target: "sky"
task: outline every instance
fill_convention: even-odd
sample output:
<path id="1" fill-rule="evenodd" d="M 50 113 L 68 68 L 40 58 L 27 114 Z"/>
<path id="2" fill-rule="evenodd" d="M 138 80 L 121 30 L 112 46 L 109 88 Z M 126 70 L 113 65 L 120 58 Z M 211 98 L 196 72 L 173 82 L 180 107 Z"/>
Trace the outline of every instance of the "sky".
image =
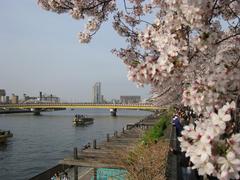
<path id="1" fill-rule="evenodd" d="M 92 101 L 92 88 L 95 82 L 102 82 L 102 93 L 106 99 L 118 99 L 122 95 L 139 95 L 143 98 L 149 97 L 149 87 L 139 88 L 132 82 L 127 79 L 127 68 L 121 61 L 110 52 L 113 48 L 125 47 L 126 45 L 123 39 L 117 35 L 111 26 L 110 22 L 103 25 L 101 29 L 94 37 L 90 44 L 80 44 L 77 38 L 77 34 L 82 28 L 83 24 L 79 21 L 73 19 L 66 14 L 59 15 L 54 13 L 42 10 L 37 4 L 37 0 L 2 0 L 0 3 L 0 89 L 5 89 L 8 96 L 14 93 L 22 97 L 24 93 L 31 96 L 38 96 L 40 91 L 49 94 L 53 94 L 60 97 L 62 101 L 75 102 L 88 102 Z"/>

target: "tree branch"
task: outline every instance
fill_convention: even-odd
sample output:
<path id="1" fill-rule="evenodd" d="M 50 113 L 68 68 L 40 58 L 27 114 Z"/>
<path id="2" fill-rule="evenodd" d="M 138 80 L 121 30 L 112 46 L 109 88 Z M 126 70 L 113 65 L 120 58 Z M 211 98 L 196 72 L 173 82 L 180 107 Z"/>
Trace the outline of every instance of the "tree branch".
<path id="1" fill-rule="evenodd" d="M 224 41 L 236 36 L 240 35 L 240 32 L 235 33 L 237 34 L 233 34 L 225 38 L 224 38 L 221 40 L 215 43 L 215 45 L 217 45 L 223 42 Z"/>

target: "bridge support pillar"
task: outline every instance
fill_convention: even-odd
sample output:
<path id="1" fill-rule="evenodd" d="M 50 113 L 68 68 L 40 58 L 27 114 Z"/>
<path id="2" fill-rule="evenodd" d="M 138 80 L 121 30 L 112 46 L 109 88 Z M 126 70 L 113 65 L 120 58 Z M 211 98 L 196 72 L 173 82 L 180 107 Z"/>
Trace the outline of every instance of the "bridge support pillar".
<path id="1" fill-rule="evenodd" d="M 111 110 L 110 108 L 110 112 L 111 116 L 116 116 L 117 114 L 117 109 L 116 108 L 112 108 Z"/>
<path id="2" fill-rule="evenodd" d="M 37 109 L 32 109 L 30 110 L 34 112 L 32 113 L 36 116 L 42 115 L 39 113 L 41 113 L 41 109 L 39 109 L 35 108 Z"/>
<path id="3" fill-rule="evenodd" d="M 74 180 L 78 180 L 78 166 L 74 166 Z"/>

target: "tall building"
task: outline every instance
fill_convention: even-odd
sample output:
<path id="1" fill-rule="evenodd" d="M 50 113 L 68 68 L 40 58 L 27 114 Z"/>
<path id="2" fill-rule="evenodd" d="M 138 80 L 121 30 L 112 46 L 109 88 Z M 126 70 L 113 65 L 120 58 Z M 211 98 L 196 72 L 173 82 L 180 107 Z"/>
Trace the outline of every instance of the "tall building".
<path id="1" fill-rule="evenodd" d="M 6 93 L 4 89 L 0 89 L 0 103 L 3 103 L 4 102 L 4 98 L 6 95 Z"/>
<path id="2" fill-rule="evenodd" d="M 42 101 L 42 92 L 40 90 L 39 97 L 40 101 Z"/>
<path id="3" fill-rule="evenodd" d="M 5 103 L 9 104 L 10 102 L 10 97 L 8 96 L 6 96 Z"/>
<path id="4" fill-rule="evenodd" d="M 93 87 L 93 103 L 102 103 L 102 98 L 103 96 L 101 94 L 101 82 L 96 82 Z"/>

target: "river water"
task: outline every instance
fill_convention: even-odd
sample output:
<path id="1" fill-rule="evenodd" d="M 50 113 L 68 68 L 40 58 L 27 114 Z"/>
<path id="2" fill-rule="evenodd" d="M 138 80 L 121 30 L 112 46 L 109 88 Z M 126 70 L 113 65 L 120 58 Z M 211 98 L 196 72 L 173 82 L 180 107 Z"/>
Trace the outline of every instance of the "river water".
<path id="1" fill-rule="evenodd" d="M 109 111 L 110 110 L 96 109 L 80 109 L 71 111 L 72 110 L 49 112 L 45 112 L 40 116 L 34 116 L 31 114 L 16 114 L 0 115 L 0 129 L 9 130 L 13 133 L 13 137 L 9 139 L 6 145 L 0 145 L 0 180 L 26 180 L 35 175 L 57 164 L 59 160 L 72 153 L 74 147 L 80 148 L 89 142 L 93 142 L 93 139 L 97 139 L 97 142 L 105 140 L 107 133 L 113 134 L 117 129 L 119 131 L 129 123 L 134 123 L 138 121 L 149 114 L 149 112 L 124 110 L 118 110 L 118 117 L 111 117 Z M 73 116 L 76 114 L 84 114 L 94 118 L 94 123 L 91 125 L 83 127 L 74 127 L 72 124 Z"/>

